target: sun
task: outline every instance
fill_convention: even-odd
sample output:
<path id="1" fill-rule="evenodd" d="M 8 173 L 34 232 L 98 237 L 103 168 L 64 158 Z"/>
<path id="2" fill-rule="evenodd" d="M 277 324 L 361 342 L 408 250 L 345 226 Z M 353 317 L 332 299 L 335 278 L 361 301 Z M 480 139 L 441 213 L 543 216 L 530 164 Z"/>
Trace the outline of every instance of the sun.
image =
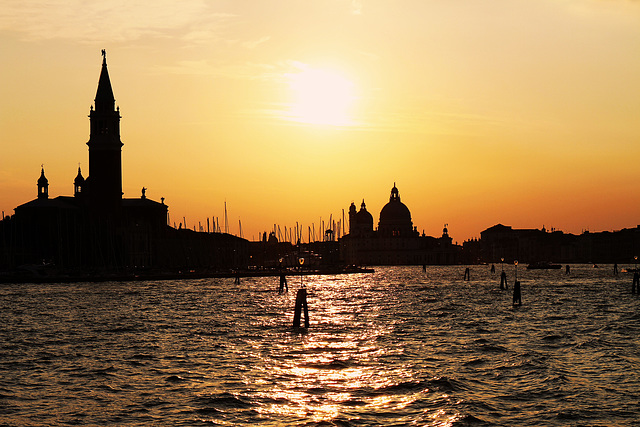
<path id="1" fill-rule="evenodd" d="M 289 86 L 293 93 L 293 101 L 288 115 L 289 119 L 303 123 L 336 126 L 350 126 L 354 124 L 351 114 L 351 109 L 356 98 L 354 94 L 354 84 L 337 72 L 327 69 L 312 68 L 298 63 L 299 72 L 287 74 Z"/>

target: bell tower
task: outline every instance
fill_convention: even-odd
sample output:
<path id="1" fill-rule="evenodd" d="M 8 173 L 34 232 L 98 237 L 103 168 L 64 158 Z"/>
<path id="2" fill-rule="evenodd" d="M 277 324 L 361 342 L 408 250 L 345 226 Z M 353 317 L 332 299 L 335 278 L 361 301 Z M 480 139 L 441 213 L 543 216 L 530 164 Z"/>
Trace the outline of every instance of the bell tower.
<path id="1" fill-rule="evenodd" d="M 38 189 L 38 199 L 48 199 L 48 180 L 45 176 L 44 168 L 42 165 L 41 174 L 41 175 L 37 181 Z"/>
<path id="2" fill-rule="evenodd" d="M 90 120 L 90 137 L 87 143 L 89 150 L 89 175 L 86 180 L 86 185 L 91 207 L 99 213 L 110 214 L 117 214 L 120 210 L 122 199 L 122 172 L 121 153 L 123 144 L 120 139 L 120 120 L 119 107 L 115 109 L 115 100 L 108 72 L 106 58 L 106 52 L 103 48 L 102 52 L 103 60 L 95 100 L 95 107 L 91 107 L 89 116 Z"/>

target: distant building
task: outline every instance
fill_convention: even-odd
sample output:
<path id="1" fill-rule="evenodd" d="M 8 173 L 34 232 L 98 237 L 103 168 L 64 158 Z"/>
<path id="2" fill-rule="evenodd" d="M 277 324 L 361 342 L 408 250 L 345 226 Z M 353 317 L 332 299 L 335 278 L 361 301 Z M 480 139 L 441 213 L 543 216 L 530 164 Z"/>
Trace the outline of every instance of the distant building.
<path id="1" fill-rule="evenodd" d="M 640 252 L 640 227 L 610 232 L 591 233 L 587 231 L 579 235 L 572 234 L 553 229 L 549 231 L 544 227 L 540 229 L 516 229 L 501 224 L 497 224 L 481 232 L 480 240 L 464 242 L 464 250 L 471 262 L 500 262 L 502 258 L 507 262 L 512 262 L 516 260 L 523 263 L 546 262 L 577 263 L 624 263 L 631 262 Z"/>
<path id="2" fill-rule="evenodd" d="M 106 54 L 103 49 L 103 60 L 94 105 L 90 107 L 89 166 L 90 175 L 84 178 L 80 166 L 73 181 L 74 195 L 49 198 L 49 183 L 43 166 L 37 182 L 37 197 L 33 200 L 16 207 L 14 216 L 2 219 L 0 249 L 0 266 L 7 268 L 32 264 L 49 264 L 63 270 L 80 270 L 117 271 L 125 269 L 139 269 L 232 268 L 246 265 L 248 257 L 247 241 L 233 236 L 177 230 L 167 225 L 168 208 L 163 199 L 159 202 L 148 199 L 143 186 L 140 198 L 122 198 L 122 144 L 120 137 L 120 113 L 115 101 L 106 63 Z"/>
<path id="3" fill-rule="evenodd" d="M 340 256 L 344 263 L 358 265 L 420 265 L 425 264 L 436 265 L 457 264 L 460 259 L 461 247 L 453 244 L 446 225 L 443 230 L 442 236 L 438 238 L 419 234 L 417 227 L 413 225 L 409 208 L 401 201 L 398 188 L 394 185 L 391 191 L 389 202 L 381 209 L 377 230 L 373 229 L 373 216 L 367 211 L 364 199 L 358 211 L 353 202 L 349 209 L 349 234 L 340 239 Z"/>

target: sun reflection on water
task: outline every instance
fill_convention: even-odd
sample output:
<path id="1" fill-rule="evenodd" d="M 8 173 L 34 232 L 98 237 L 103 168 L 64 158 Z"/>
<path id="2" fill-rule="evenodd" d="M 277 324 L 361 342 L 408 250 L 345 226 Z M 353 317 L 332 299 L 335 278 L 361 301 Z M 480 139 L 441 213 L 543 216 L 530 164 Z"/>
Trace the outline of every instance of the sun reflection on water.
<path id="1" fill-rule="evenodd" d="M 375 321 L 376 317 L 384 315 L 384 307 L 388 302 L 362 304 L 363 300 L 371 299 L 369 284 L 365 281 L 327 280 L 323 277 L 308 277 L 307 284 L 312 326 L 306 335 L 283 335 L 279 338 L 287 337 L 286 341 L 275 345 L 276 349 L 267 356 L 263 355 L 264 373 L 274 379 L 276 383 L 287 384 L 287 388 L 255 383 L 260 386 L 259 396 L 270 402 L 260 407 L 259 413 L 270 418 L 295 417 L 313 422 L 332 422 L 353 408 L 366 412 L 391 411 L 402 411 L 424 398 L 424 390 L 397 394 L 392 388 L 411 380 L 411 367 L 394 364 L 386 370 L 380 368 L 380 363 L 402 357 L 405 349 L 387 345 L 397 323 L 393 318 L 380 322 Z M 255 356 L 257 352 L 251 351 L 250 355 Z M 364 316 L 370 320 L 363 323 Z"/>

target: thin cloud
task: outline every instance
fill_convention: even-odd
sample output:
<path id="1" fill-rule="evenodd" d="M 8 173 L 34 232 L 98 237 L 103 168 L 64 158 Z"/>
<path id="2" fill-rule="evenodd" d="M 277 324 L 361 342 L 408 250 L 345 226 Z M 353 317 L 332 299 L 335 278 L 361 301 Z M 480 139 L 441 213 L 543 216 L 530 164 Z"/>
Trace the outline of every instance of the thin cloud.
<path id="1" fill-rule="evenodd" d="M 277 80 L 281 74 L 277 70 L 278 66 L 267 64 L 249 62 L 239 63 L 229 63 L 223 64 L 206 59 L 207 60 L 186 60 L 178 61 L 173 65 L 158 67 L 155 72 L 162 74 L 191 75 L 205 75 L 215 77 L 220 77 L 234 79 L 259 80 L 266 80 L 270 81 Z"/>
<path id="2" fill-rule="evenodd" d="M 351 5 L 351 13 L 355 15 L 360 15 L 362 14 L 363 4 L 362 0 L 352 0 Z"/>
<path id="3" fill-rule="evenodd" d="M 249 49 L 253 49 L 262 44 L 267 42 L 272 38 L 268 36 L 264 36 L 256 40 L 247 41 L 242 43 L 242 46 Z"/>
<path id="4" fill-rule="evenodd" d="M 21 35 L 26 40 L 67 39 L 90 43 L 103 40 L 122 41 L 136 40 L 148 36 L 161 36 L 170 31 L 183 32 L 185 37 L 193 33 L 192 26 L 202 25 L 205 16 L 209 27 L 219 20 L 226 19 L 227 15 L 213 13 L 202 0 L 190 0 L 178 2 L 171 0 L 156 0 L 152 3 L 146 1 L 116 0 L 105 2 L 100 1 L 64 0 L 53 1 L 49 0 L 5 0 L 0 11 L 0 30 L 14 32 Z"/>

